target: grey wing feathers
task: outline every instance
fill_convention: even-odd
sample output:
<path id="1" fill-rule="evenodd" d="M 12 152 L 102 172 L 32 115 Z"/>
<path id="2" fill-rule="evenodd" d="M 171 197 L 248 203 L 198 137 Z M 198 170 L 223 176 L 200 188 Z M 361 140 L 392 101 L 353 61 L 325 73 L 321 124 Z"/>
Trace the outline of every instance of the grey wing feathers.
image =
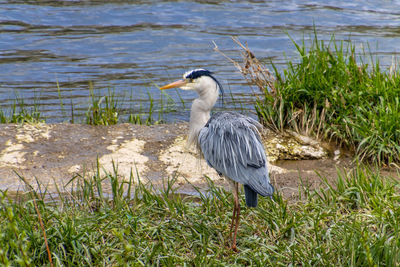
<path id="1" fill-rule="evenodd" d="M 215 113 L 209 120 L 205 127 L 201 130 L 198 139 L 202 153 L 209 165 L 227 177 L 239 183 L 247 185 L 256 192 L 263 196 L 270 196 L 273 192 L 273 188 L 269 181 L 266 156 L 260 137 L 258 130 L 262 126 L 255 120 L 237 113 L 229 112 Z"/>

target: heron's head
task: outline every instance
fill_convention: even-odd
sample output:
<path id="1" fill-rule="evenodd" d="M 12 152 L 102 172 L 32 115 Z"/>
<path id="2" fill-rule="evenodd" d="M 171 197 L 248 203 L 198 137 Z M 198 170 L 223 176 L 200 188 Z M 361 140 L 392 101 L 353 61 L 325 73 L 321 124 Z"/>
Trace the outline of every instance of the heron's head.
<path id="1" fill-rule="evenodd" d="M 192 90 L 197 91 L 200 95 L 200 93 L 207 92 L 207 90 L 216 90 L 220 89 L 222 92 L 222 87 L 215 77 L 212 76 L 212 72 L 204 69 L 195 69 L 187 72 L 183 74 L 183 79 L 174 82 L 166 85 L 160 88 L 161 90 L 175 88 L 180 88 L 184 90 Z"/>

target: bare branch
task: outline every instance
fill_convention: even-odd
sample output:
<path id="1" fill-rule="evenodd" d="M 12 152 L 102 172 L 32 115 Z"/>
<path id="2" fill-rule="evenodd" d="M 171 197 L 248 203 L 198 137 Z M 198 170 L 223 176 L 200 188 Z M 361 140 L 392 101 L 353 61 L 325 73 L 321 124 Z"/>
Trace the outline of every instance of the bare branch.
<path id="1" fill-rule="evenodd" d="M 248 82 L 255 85 L 264 93 L 269 88 L 271 94 L 275 94 L 276 91 L 274 83 L 275 83 L 275 76 L 270 72 L 268 68 L 261 63 L 249 49 L 247 43 L 244 46 L 237 37 L 232 37 L 232 40 L 242 49 L 241 54 L 243 60 L 242 64 L 234 60 L 228 56 L 220 50 L 215 42 L 213 41 L 214 46 L 214 50 L 222 55 L 234 64 L 234 65 L 241 73 Z"/>

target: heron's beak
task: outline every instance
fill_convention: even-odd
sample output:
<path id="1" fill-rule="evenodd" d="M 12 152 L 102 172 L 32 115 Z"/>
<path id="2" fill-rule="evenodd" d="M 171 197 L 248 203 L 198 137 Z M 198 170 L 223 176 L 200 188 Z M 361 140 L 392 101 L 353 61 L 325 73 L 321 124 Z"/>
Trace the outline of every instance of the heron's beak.
<path id="1" fill-rule="evenodd" d="M 179 80 L 174 82 L 161 87 L 160 86 L 160 90 L 175 88 L 180 87 L 184 85 L 186 85 L 187 81 L 185 80 Z"/>

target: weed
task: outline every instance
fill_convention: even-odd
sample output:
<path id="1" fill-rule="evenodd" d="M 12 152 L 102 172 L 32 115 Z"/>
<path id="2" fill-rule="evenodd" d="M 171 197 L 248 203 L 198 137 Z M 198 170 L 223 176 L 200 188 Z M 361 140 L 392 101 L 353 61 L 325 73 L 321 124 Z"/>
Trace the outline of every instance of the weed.
<path id="1" fill-rule="evenodd" d="M 118 123 L 118 114 L 117 105 L 118 103 L 114 92 L 108 89 L 108 95 L 104 96 L 95 95 L 93 86 L 90 82 L 90 87 L 89 87 L 91 99 L 92 103 L 88 110 L 86 114 L 86 123 L 92 125 L 112 125 Z"/>
<path id="2" fill-rule="evenodd" d="M 25 104 L 23 99 L 17 96 L 13 104 L 10 112 L 6 112 L 0 109 L 0 123 L 38 123 L 44 121 L 39 110 L 39 105 L 37 104 L 29 105 Z"/>

